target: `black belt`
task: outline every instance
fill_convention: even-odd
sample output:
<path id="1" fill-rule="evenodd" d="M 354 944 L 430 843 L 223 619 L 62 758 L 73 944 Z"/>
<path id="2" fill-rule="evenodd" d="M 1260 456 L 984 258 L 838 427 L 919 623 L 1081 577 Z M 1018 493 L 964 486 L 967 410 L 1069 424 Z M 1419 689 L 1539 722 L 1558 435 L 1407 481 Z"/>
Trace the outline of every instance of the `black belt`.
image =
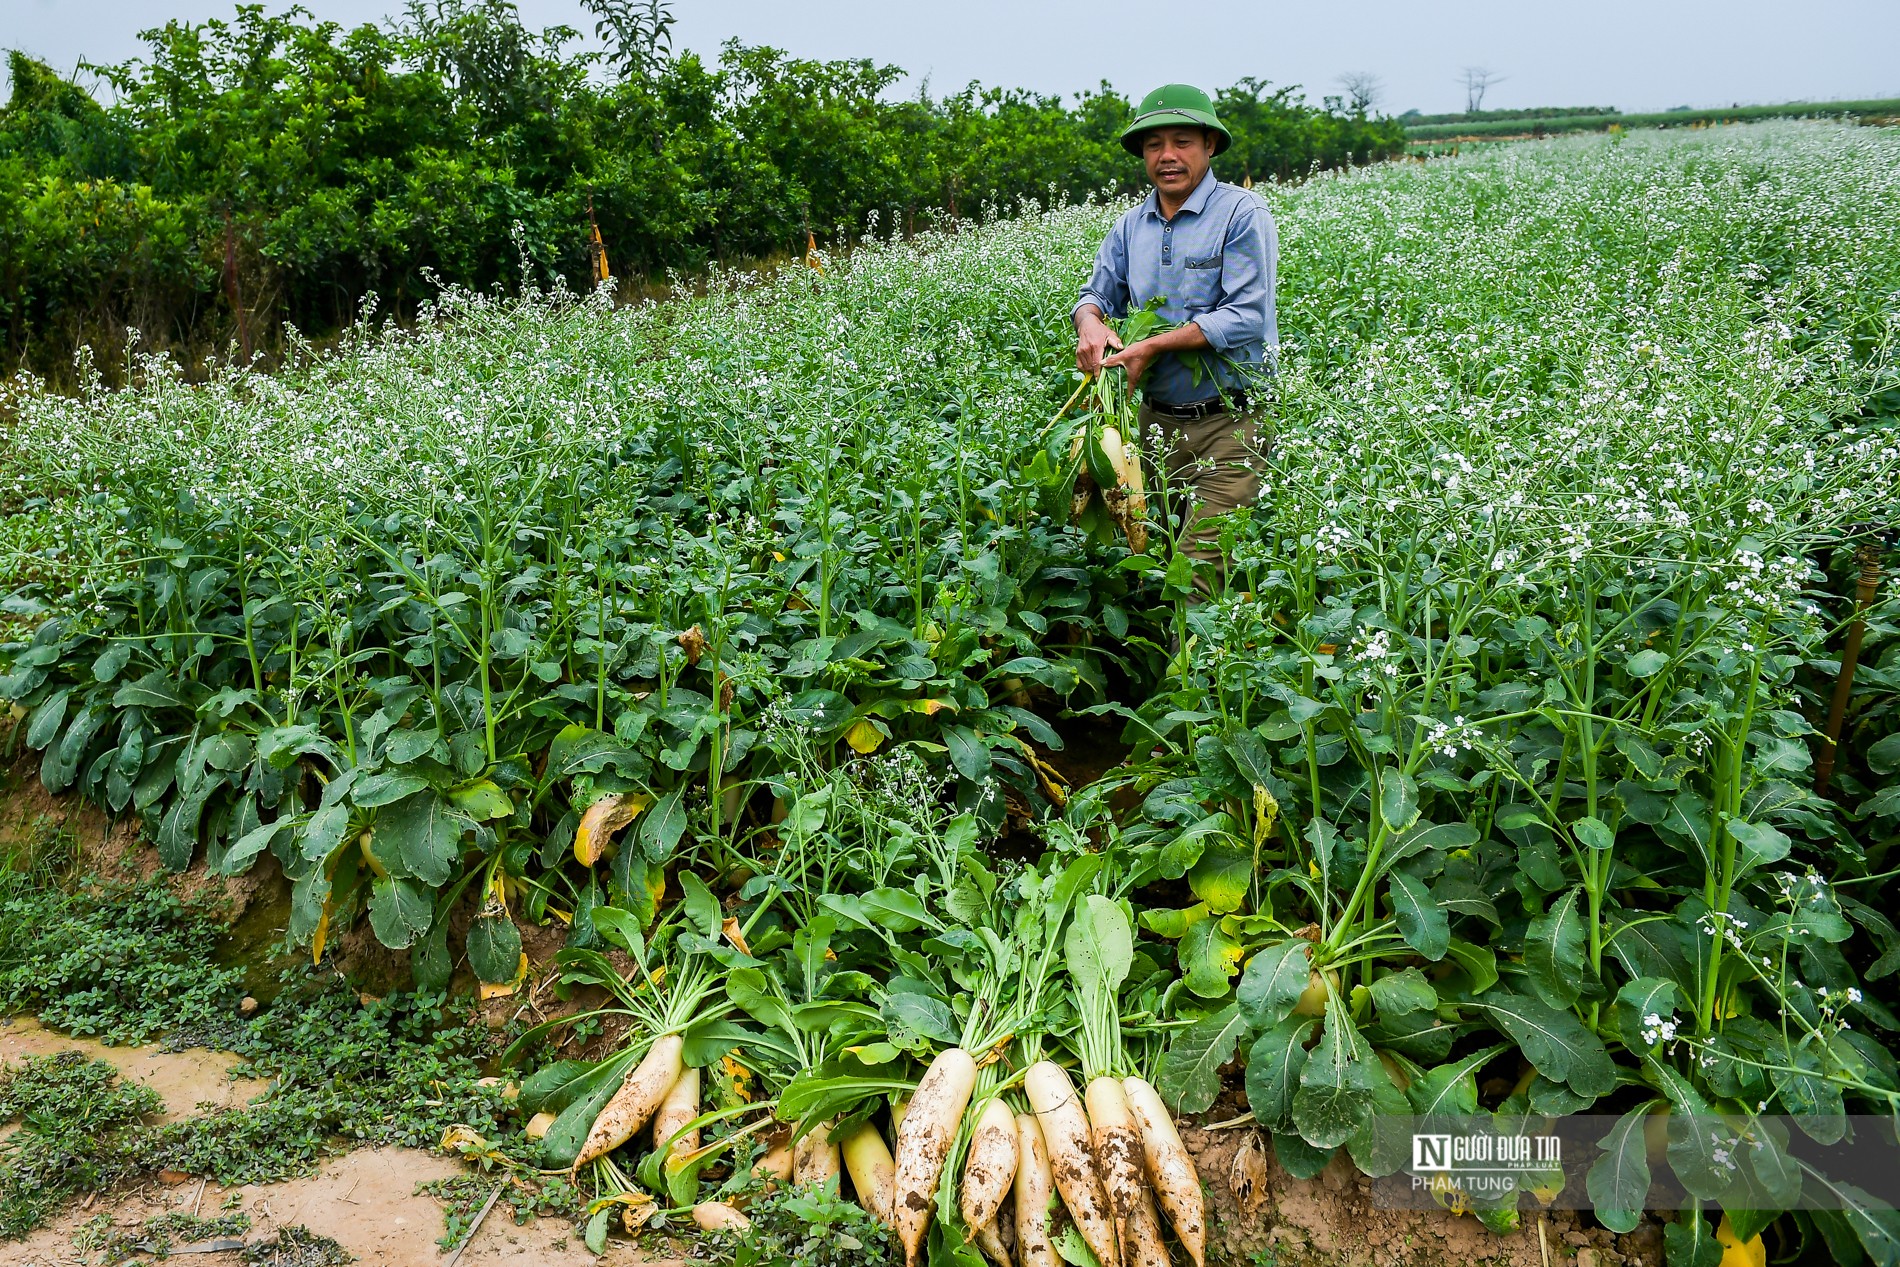
<path id="1" fill-rule="evenodd" d="M 1197 420 L 1213 414 L 1230 410 L 1237 413 L 1245 413 L 1247 406 L 1247 399 L 1244 393 L 1230 393 L 1225 401 L 1218 397 L 1205 401 L 1176 405 L 1149 401 L 1148 406 L 1153 412 L 1171 418 L 1186 420 Z"/>

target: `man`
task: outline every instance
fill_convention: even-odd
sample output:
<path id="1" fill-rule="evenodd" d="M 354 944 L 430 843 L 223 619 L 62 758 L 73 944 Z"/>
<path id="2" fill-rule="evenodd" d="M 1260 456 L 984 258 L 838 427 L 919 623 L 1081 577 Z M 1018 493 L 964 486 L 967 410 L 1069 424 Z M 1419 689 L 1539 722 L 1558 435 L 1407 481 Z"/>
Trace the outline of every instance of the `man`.
<path id="1" fill-rule="evenodd" d="M 1270 370 L 1269 354 L 1278 341 L 1274 301 L 1278 235 L 1269 211 L 1251 192 L 1213 178 L 1210 161 L 1232 141 L 1206 93 L 1186 85 L 1167 85 L 1149 94 L 1120 138 L 1125 149 L 1142 159 L 1154 192 L 1118 220 L 1105 239 L 1072 315 L 1078 338 L 1076 364 L 1087 375 L 1117 365 L 1145 389 L 1139 420 L 1145 448 L 1159 435 L 1161 450 L 1154 457 L 1189 507 L 1185 547 L 1194 560 L 1224 567 L 1210 518 L 1251 502 L 1258 495 L 1258 425 L 1250 412 L 1249 381 Z M 1140 308 L 1163 297 L 1160 313 L 1177 328 L 1126 346 L 1104 321 Z M 1202 358 L 1214 371 L 1196 376 L 1190 362 Z M 1238 373 L 1221 362 L 1224 358 L 1243 367 Z"/>

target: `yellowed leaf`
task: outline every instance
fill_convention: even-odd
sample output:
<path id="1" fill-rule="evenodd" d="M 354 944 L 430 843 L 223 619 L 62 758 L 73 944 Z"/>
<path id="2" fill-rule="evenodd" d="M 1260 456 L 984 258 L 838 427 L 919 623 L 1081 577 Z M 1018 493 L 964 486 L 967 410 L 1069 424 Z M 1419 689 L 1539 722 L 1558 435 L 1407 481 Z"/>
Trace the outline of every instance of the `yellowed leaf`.
<path id="1" fill-rule="evenodd" d="M 885 737 L 882 731 L 868 718 L 861 718 L 847 732 L 846 739 L 852 748 L 861 754 L 869 754 L 875 751 L 883 744 Z"/>
<path id="2" fill-rule="evenodd" d="M 312 967 L 320 965 L 328 934 L 332 913 L 331 904 L 326 900 L 312 939 Z"/>
<path id="3" fill-rule="evenodd" d="M 650 797 L 637 793 L 613 793 L 588 805 L 576 829 L 574 847 L 576 859 L 583 865 L 591 867 L 598 861 L 615 835 L 633 821 L 651 802 Z"/>
<path id="4" fill-rule="evenodd" d="M 1253 794 L 1255 815 L 1254 844 L 1256 849 L 1262 846 L 1271 835 L 1275 827 L 1280 810 L 1279 804 L 1268 789 L 1260 785 L 1254 785 Z"/>
<path id="5" fill-rule="evenodd" d="M 527 976 L 530 966 L 528 957 L 525 951 L 520 956 L 516 974 L 512 981 L 504 983 L 481 983 L 479 989 L 479 998 L 484 1001 L 492 998 L 507 997 L 516 993 Z"/>
<path id="6" fill-rule="evenodd" d="M 729 942 L 743 954 L 750 955 L 749 947 L 743 935 L 738 919 L 734 917 L 727 917 L 722 924 L 722 931 Z"/>

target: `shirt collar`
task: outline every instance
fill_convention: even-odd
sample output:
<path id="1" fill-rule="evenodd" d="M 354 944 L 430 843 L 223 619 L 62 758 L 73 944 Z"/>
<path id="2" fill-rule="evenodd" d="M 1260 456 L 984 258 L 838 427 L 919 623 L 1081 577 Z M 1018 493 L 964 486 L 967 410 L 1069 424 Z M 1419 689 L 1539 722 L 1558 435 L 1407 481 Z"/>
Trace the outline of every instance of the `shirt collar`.
<path id="1" fill-rule="evenodd" d="M 1219 182 L 1210 167 L 1183 205 L 1181 211 L 1201 215 Z M 1144 214 L 1160 219 L 1158 191 L 1151 187 L 1141 207 Z"/>
<path id="2" fill-rule="evenodd" d="M 1218 182 L 1210 166 L 1197 186 L 1183 205 L 1182 210 L 1198 215 L 1202 213 Z"/>

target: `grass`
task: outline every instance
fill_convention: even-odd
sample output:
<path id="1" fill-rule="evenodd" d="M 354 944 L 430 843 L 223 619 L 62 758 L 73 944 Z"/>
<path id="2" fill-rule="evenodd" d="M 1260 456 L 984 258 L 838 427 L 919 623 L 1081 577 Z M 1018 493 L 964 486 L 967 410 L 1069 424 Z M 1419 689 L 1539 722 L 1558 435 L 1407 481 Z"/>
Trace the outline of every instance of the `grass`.
<path id="1" fill-rule="evenodd" d="M 240 975 L 211 963 L 222 929 L 211 907 L 178 899 L 162 881 L 109 884 L 69 874 L 70 840 L 45 831 L 0 871 L 0 1011 L 33 1011 L 50 1026 L 117 1044 L 159 1039 L 216 1045 L 244 1057 L 234 1073 L 271 1083 L 260 1100 L 160 1126 L 144 1121 L 160 1107 L 152 1091 L 118 1080 L 111 1064 L 68 1053 L 29 1060 L 0 1080 L 0 1121 L 20 1120 L 0 1166 L 0 1238 L 23 1235 L 66 1201 L 128 1177 L 171 1168 L 224 1184 L 265 1183 L 309 1172 L 324 1157 L 364 1144 L 433 1148 L 450 1125 L 469 1125 L 500 1145 L 525 1145 L 496 1090 L 478 1085 L 504 1036 L 442 999 L 402 993 L 371 999 L 333 970 L 290 969 L 275 1003 L 251 1020 L 239 1016 Z"/>

